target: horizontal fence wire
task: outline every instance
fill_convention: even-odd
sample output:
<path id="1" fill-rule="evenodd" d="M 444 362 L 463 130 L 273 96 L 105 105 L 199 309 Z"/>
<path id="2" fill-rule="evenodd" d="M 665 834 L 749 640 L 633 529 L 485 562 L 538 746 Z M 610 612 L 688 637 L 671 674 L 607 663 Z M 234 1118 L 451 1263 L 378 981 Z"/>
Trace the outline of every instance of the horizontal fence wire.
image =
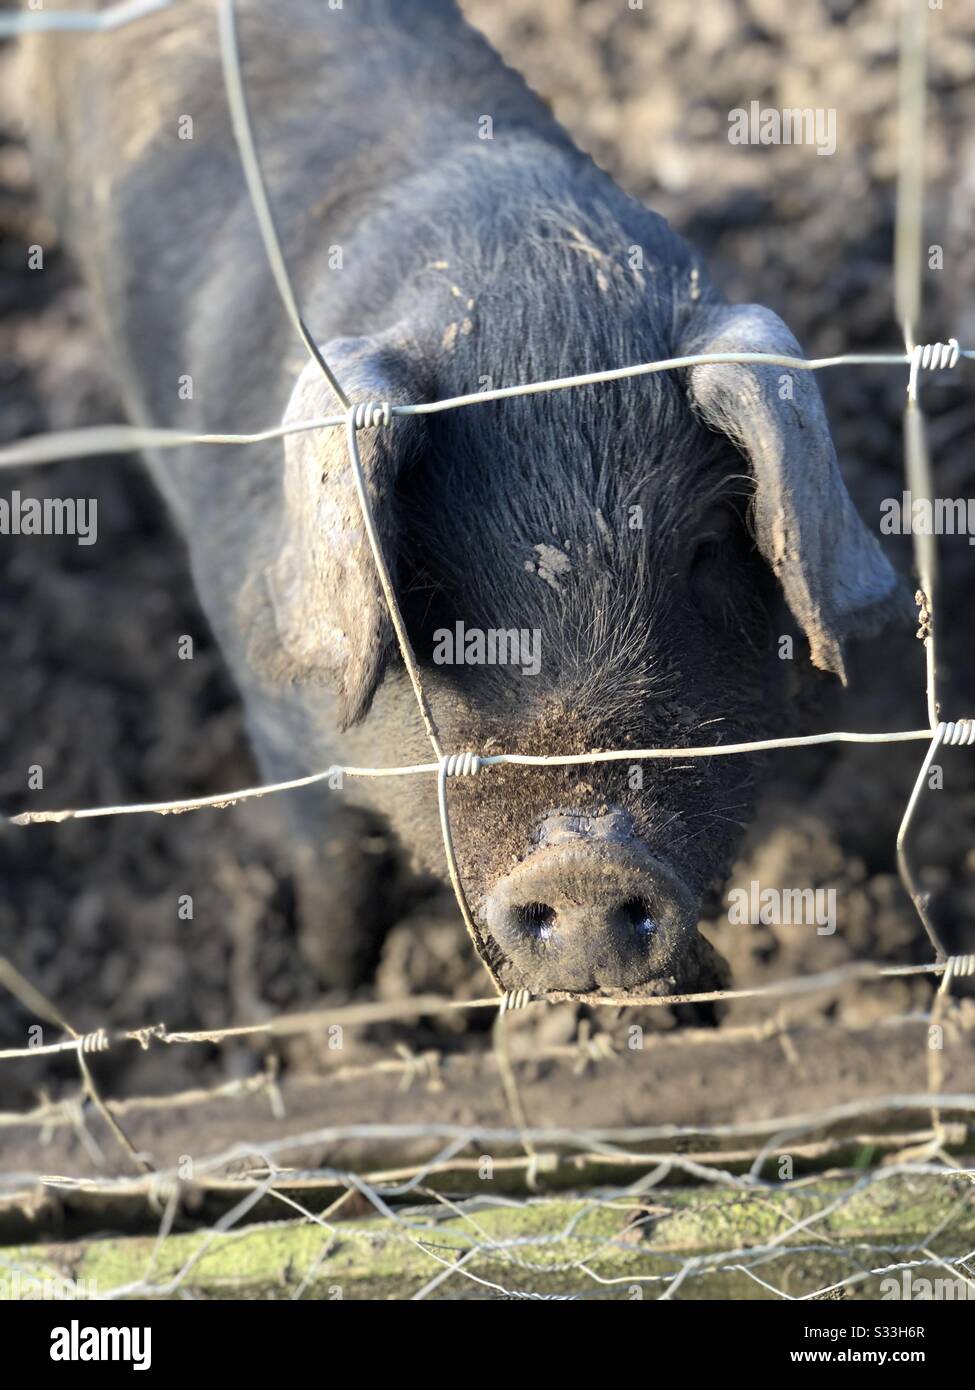
<path id="1" fill-rule="evenodd" d="M 99 426 L 40 434 L 0 448 L 0 468 L 28 466 L 63 460 L 148 449 L 157 450 L 199 445 L 209 446 L 258 444 L 278 440 L 292 435 L 347 426 L 350 412 L 339 413 L 246 434 L 196 434 L 184 431 L 123 425 Z M 782 366 L 793 370 L 816 371 L 834 367 L 865 365 L 898 366 L 916 372 L 922 351 L 847 354 L 812 360 L 771 353 L 713 353 L 692 355 L 536 382 L 489 389 L 431 402 L 388 405 L 389 415 L 394 418 L 431 415 L 455 409 L 553 391 L 600 384 L 701 365 L 753 365 Z M 975 349 L 958 349 L 953 366 L 961 359 L 975 359 Z M 939 360 L 932 370 L 945 370 Z"/>
<path id="2" fill-rule="evenodd" d="M 435 995 L 418 995 L 394 1001 L 365 1002 L 300 1013 L 284 1014 L 263 1022 L 192 1031 L 172 1031 L 162 1023 L 111 1031 L 103 1027 L 57 1043 L 0 1050 L 0 1060 L 25 1059 L 65 1052 L 89 1053 L 106 1052 L 115 1042 L 136 1042 L 145 1047 L 155 1042 L 166 1044 L 209 1044 L 247 1037 L 293 1036 L 323 1031 L 336 1026 L 361 1026 L 455 1013 L 498 1008 L 498 997 L 458 1000 Z M 865 961 L 850 963 L 818 974 L 798 976 L 753 987 L 661 995 L 640 992 L 586 994 L 552 991 L 544 999 L 554 1002 L 579 1001 L 616 1009 L 623 1007 L 655 1008 L 750 999 L 783 999 L 832 991 L 844 984 L 931 975 L 943 977 L 949 969 L 948 960 L 913 965 L 883 965 Z M 0 958 L 0 982 L 13 990 L 9 963 Z"/>
<path id="3" fill-rule="evenodd" d="M 895 262 L 896 303 L 905 333 L 904 353 L 851 354 L 815 359 L 756 353 L 703 354 L 479 392 L 434 402 L 390 406 L 352 405 L 306 329 L 282 254 L 251 128 L 237 42 L 234 0 L 218 0 L 218 31 L 228 103 L 247 186 L 271 271 L 286 311 L 344 410 L 341 414 L 248 435 L 212 435 L 111 426 L 28 439 L 0 450 L 0 468 L 140 447 L 183 447 L 195 443 L 262 443 L 300 430 L 346 427 L 350 460 L 364 522 L 396 637 L 437 763 L 394 768 L 330 768 L 303 778 L 205 797 L 111 807 L 23 812 L 11 818 L 16 825 L 142 812 L 172 813 L 205 807 L 222 808 L 237 802 L 327 781 L 337 773 L 354 777 L 397 776 L 422 771 L 438 774 L 438 802 L 448 872 L 466 928 L 478 955 L 501 994 L 500 980 L 467 902 L 453 846 L 445 784 L 446 776 L 507 762 L 525 765 L 578 765 L 594 762 L 718 756 L 834 742 L 891 742 L 926 738 L 932 749 L 942 742 L 934 693 L 934 567 L 932 538 L 914 536 L 916 561 L 927 606 L 928 729 L 877 734 L 831 733 L 689 749 L 619 750 L 573 755 L 445 755 L 381 549 L 356 443 L 356 430 L 402 415 L 420 415 L 519 396 L 713 363 L 751 363 L 812 370 L 841 365 L 899 365 L 909 369 L 905 440 L 908 473 L 918 496 L 930 497 L 931 488 L 922 414 L 917 400 L 919 371 L 957 365 L 959 359 L 975 357 L 975 349 L 961 349 L 953 338 L 948 345 L 915 345 L 910 321 L 916 319 L 920 293 L 920 200 L 923 195 L 923 148 L 924 32 L 914 0 L 905 0 L 902 39 L 903 62 L 901 84 L 902 153 Z M 906 860 L 904 847 L 919 795 L 920 780 L 900 828 L 898 861 L 905 887 L 940 958 L 946 954 Z M 10 16 L 13 32 L 19 17 L 30 30 L 32 15 Z"/>
<path id="4" fill-rule="evenodd" d="M 263 1199 L 282 1203 L 281 1216 L 297 1214 L 329 1235 L 314 1258 L 324 1263 L 337 1238 L 350 1241 L 349 1227 L 336 1227 L 330 1218 L 339 1214 L 344 1196 L 317 1213 L 311 1204 L 323 1184 L 350 1178 L 337 1169 L 289 1170 L 284 1180 L 280 1161 L 300 1145 L 334 1145 L 366 1136 L 387 1139 L 425 1137 L 442 1145 L 427 1162 L 400 1174 L 358 1174 L 347 1190 L 365 1201 L 382 1222 L 364 1234 L 376 1253 L 401 1239 L 444 1265 L 447 1276 L 467 1275 L 509 1297 L 560 1297 L 523 1288 L 524 1277 L 581 1274 L 589 1283 L 582 1297 L 593 1297 L 600 1285 L 644 1286 L 657 1297 L 668 1298 L 683 1284 L 729 1268 L 742 1270 L 779 1299 L 797 1297 L 777 1285 L 777 1262 L 786 1266 L 826 1255 L 852 1266 L 851 1273 L 799 1296 L 811 1299 L 904 1269 L 940 1269 L 970 1285 L 972 1249 L 942 1256 L 931 1248 L 953 1220 L 970 1216 L 969 1186 L 974 1169 L 958 1166 L 950 1176 L 956 1195 L 916 1239 L 873 1246 L 862 1240 L 836 1238 L 830 1225 L 867 1196 L 883 1199 L 887 1187 L 893 1200 L 906 1179 L 915 1195 L 924 1179 L 946 1182 L 944 1169 L 925 1161 L 900 1161 L 870 1175 L 840 1169 L 825 1204 L 814 1206 L 806 1199 L 819 1197 L 816 1178 L 769 1181 L 753 1172 L 741 1175 L 691 1157 L 645 1147 L 637 1152 L 619 1148 L 623 1143 L 653 1144 L 652 1131 L 506 1130 L 414 1125 L 406 1126 L 328 1128 L 257 1147 L 238 1147 L 213 1157 L 213 1166 L 245 1160 L 254 1165 L 243 1181 L 228 1183 L 229 1193 L 244 1188 L 244 1195 L 204 1236 L 191 1255 L 168 1278 L 152 1277 L 158 1246 L 141 1277 L 91 1295 L 97 1299 L 170 1296 L 193 1288 L 192 1268 Z M 606 1167 L 637 1165 L 650 1170 L 630 1184 L 594 1192 L 569 1207 L 557 1197 L 457 1199 L 439 1193 L 439 1202 L 408 1207 L 396 1200 L 430 1197 L 429 1180 L 456 1163 L 458 1151 L 467 1145 L 479 1150 L 520 1142 L 545 1146 L 536 1159 L 559 1160 L 563 1152 L 593 1158 Z M 723 1198 L 710 1195 L 720 1190 L 737 1212 L 787 1198 L 772 1231 L 759 1241 L 686 1255 L 665 1250 L 652 1274 L 631 1266 L 622 1276 L 608 1277 L 591 1268 L 601 1254 L 615 1254 L 640 1232 L 681 1213 L 669 1205 L 665 1182 L 676 1173 L 688 1176 L 705 1187 L 698 1210 L 713 1208 L 720 1219 Z M 161 1213 L 159 1245 L 170 1235 L 181 1181 L 175 1170 L 140 1180 L 139 1190 L 151 1192 Z M 499 1240 L 485 1229 L 488 1214 L 528 1210 L 536 1234 Z M 625 1217 L 611 1234 L 590 1234 L 580 1229 L 587 1218 L 606 1208 Z M 133 1181 L 108 1179 L 87 1186 L 90 1193 L 132 1193 Z M 492 1280 L 463 1267 L 476 1255 L 479 1265 L 501 1265 Z M 422 1278 L 410 1297 L 425 1298 L 441 1281 Z M 29 1252 L 20 1251 L 18 1263 L 6 1262 L 7 1270 L 30 1273 Z M 911 1109 L 930 1097 L 891 1097 L 889 1102 Z M 793 1117 L 804 1126 L 822 1124 L 824 1115 Z M 971 1108 L 974 1097 L 961 1097 L 960 1109 Z M 308 1284 L 302 1279 L 292 1296 L 299 1297 Z M 70 1184 L 50 1179 L 51 1191 Z M 443 1223 L 447 1216 L 458 1218 L 450 1230 Z"/>
<path id="5" fill-rule="evenodd" d="M 61 1042 L 0 1050 L 0 1062 L 74 1053 L 82 1073 L 82 1095 L 0 1115 L 0 1129 L 74 1127 L 91 1153 L 84 1117 L 90 1101 L 133 1161 L 136 1177 L 55 1178 L 31 1174 L 0 1175 L 0 1194 L 33 1185 L 106 1194 L 144 1190 L 161 1212 L 158 1248 L 142 1278 L 100 1294 L 105 1297 L 175 1295 L 191 1284 L 203 1252 L 242 1223 L 260 1200 L 278 1201 L 328 1238 L 292 1296 L 313 1288 L 335 1227 L 295 1198 L 291 1187 L 339 1185 L 335 1210 L 356 1193 L 405 1241 L 441 1267 L 411 1295 L 422 1300 L 458 1278 L 510 1298 L 564 1297 L 517 1288 L 507 1276 L 572 1271 L 589 1279 L 585 1298 L 635 1284 L 666 1300 L 684 1284 L 719 1273 L 740 1272 L 771 1297 L 794 1297 L 775 1282 L 778 1260 L 842 1254 L 856 1269 L 802 1298 L 837 1297 L 885 1274 L 941 1271 L 972 1289 L 974 1250 L 942 1256 L 930 1248 L 952 1225 L 947 1215 L 915 1242 L 879 1248 L 830 1236 L 818 1242 L 815 1228 L 882 1183 L 930 1177 L 967 1182 L 975 1172 L 946 1151 L 949 1141 L 967 1141 L 970 1125 L 950 1127 L 942 1116 L 975 1113 L 975 1095 L 943 1093 L 941 1053 L 927 1050 L 928 1090 L 911 1094 L 890 1094 L 767 1121 L 614 1129 L 540 1129 L 521 1122 L 506 1130 L 446 1125 L 354 1125 L 241 1144 L 195 1160 L 192 1183 L 175 1170 L 156 1172 L 134 1149 L 119 1122 L 137 1113 L 265 1094 L 276 1118 L 284 1118 L 274 1065 L 257 1076 L 169 1096 L 103 1101 L 85 1059 L 124 1045 L 209 1045 L 314 1034 L 335 1025 L 360 1026 L 487 1009 L 496 1012 L 493 1055 L 513 1119 L 525 1120 L 503 1025 L 509 1009 L 537 1003 L 526 991 L 505 994 L 467 904 L 452 842 L 446 787 L 448 778 L 502 765 L 541 766 L 728 756 L 831 743 L 928 742 L 927 752 L 902 822 L 897 845 L 900 874 L 936 951 L 931 963 L 907 966 L 862 962 L 756 987 L 682 994 L 550 995 L 545 1000 L 640 1008 L 749 999 L 788 1000 L 856 983 L 928 976 L 941 980 L 930 1011 L 902 1021 L 943 1022 L 952 979 L 975 973 L 975 956 L 949 957 L 936 932 L 908 852 L 911 826 L 923 798 L 926 772 L 939 747 L 975 744 L 975 721 L 941 718 L 935 640 L 937 566 L 934 540 L 914 534 L 927 666 L 928 728 L 877 733 L 837 732 L 703 747 L 600 750 L 578 755 L 445 753 L 376 535 L 355 436 L 363 428 L 386 428 L 394 419 L 718 363 L 773 365 L 806 372 L 853 366 L 899 367 L 908 373 L 904 422 L 905 466 L 913 495 L 930 500 L 933 488 L 919 380 L 921 372 L 953 369 L 975 349 L 916 342 L 920 311 L 927 0 L 901 0 L 900 149 L 894 279 L 904 350 L 809 359 L 758 353 L 702 354 L 487 390 L 428 403 L 351 403 L 304 322 L 280 247 L 247 110 L 232 0 L 217 0 L 218 37 L 234 134 L 272 276 L 288 316 L 343 409 L 340 413 L 247 434 L 211 434 L 111 425 L 40 435 L 0 448 L 0 469 L 133 451 L 269 443 L 299 432 L 344 428 L 363 517 L 390 615 L 434 755 L 432 762 L 380 769 L 337 765 L 307 777 L 209 796 L 153 803 L 20 813 L 10 819 L 19 825 L 147 812 L 166 814 L 220 807 L 341 777 L 435 776 L 449 875 L 472 942 L 499 993 L 473 1001 L 421 996 L 284 1015 L 253 1024 L 185 1032 L 158 1025 L 77 1033 L 8 963 L 0 960 L 0 982 L 28 1008 L 70 1034 Z M 927 1112 L 930 1126 L 901 1135 L 860 1133 L 855 1139 L 871 1146 L 901 1147 L 901 1159 L 878 1170 L 845 1174 L 846 1185 L 830 1202 L 801 1218 L 787 1218 L 772 1240 L 684 1258 L 674 1255 L 668 1272 L 606 1278 L 591 1266 L 619 1240 L 602 1236 L 570 1261 L 552 1261 L 551 1253 L 572 1245 L 586 1214 L 626 1208 L 649 1193 L 666 1202 L 664 1184 L 678 1174 L 736 1193 L 801 1194 L 816 1184 L 815 1176 L 767 1184 L 761 1169 L 788 1142 L 791 1151 L 824 1156 L 852 1143 L 848 1134 L 795 1143 L 797 1137 L 875 1116 Z M 491 1144 L 521 1146 L 525 1152 L 496 1160 L 525 1171 L 530 1184 L 569 1152 L 619 1166 L 651 1169 L 633 1184 L 589 1197 L 571 1221 L 537 1239 L 495 1240 L 480 1225 L 486 1208 L 562 1210 L 556 1197 L 453 1199 L 428 1184 L 434 1175 L 471 1168 L 465 1149 Z M 384 1173 L 283 1169 L 278 1162 L 299 1148 L 365 1138 L 384 1142 L 423 1137 L 444 1145 L 425 1162 Z M 207 1180 L 247 1189 L 238 1203 L 204 1234 L 204 1245 L 166 1280 L 153 1281 L 154 1263 L 171 1229 L 182 1191 Z M 55 30 L 107 32 L 169 7 L 171 0 L 130 0 L 95 11 L 29 11 L 0 15 L 0 37 Z M 337 1069 L 330 1080 L 354 1080 L 373 1072 L 434 1087 L 443 1083 L 434 1053 L 413 1054 L 404 1048 L 401 1055 Z M 602 1066 L 611 1057 L 612 1043 L 587 1034 L 573 1045 L 542 1049 L 542 1055 Z M 709 1036 L 771 1039 L 789 1033 L 780 1016 Z M 688 1141 L 745 1141 L 744 1149 L 687 1155 L 665 1145 Z M 465 1237 L 443 1244 L 443 1225 L 431 1219 L 431 1202 L 458 1220 Z M 752 1167 L 742 1176 L 722 1166 L 743 1155 Z M 394 1205 L 412 1193 L 426 1202 L 418 1211 Z M 709 1035 L 691 1029 L 679 1038 L 690 1047 Z M 967 1190 L 950 1212 L 961 1217 L 971 1205 Z M 492 1261 L 502 1272 L 493 1280 L 481 1271 Z M 226 1177 L 227 1166 L 241 1163 L 244 1171 Z M 651 1152 L 625 1146 L 664 1144 Z"/>

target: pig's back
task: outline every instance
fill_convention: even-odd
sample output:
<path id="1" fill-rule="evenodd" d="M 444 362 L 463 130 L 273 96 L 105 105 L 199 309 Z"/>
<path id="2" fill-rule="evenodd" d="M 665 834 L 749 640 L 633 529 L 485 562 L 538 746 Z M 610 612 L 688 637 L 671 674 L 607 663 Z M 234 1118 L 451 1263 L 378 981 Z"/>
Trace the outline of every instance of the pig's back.
<path id="1" fill-rule="evenodd" d="M 453 0 L 345 0 L 342 9 L 330 9 L 325 0 L 237 0 L 237 30 L 251 119 L 276 210 L 286 224 L 293 205 L 317 212 L 326 204 L 336 211 L 338 232 L 351 219 L 361 221 L 363 202 L 382 199 L 398 182 L 432 168 L 454 145 L 474 141 L 483 115 L 508 132 L 520 126 L 564 139 L 542 104 L 460 15 Z M 121 226 L 122 237 L 153 247 L 172 232 L 176 213 L 185 234 L 207 238 L 246 195 L 224 91 L 215 2 L 211 0 L 183 0 L 171 7 L 107 34 L 46 32 L 22 41 L 28 95 L 27 131 L 47 196 L 77 254 L 84 256 L 90 240 Z M 89 0 L 82 8 L 105 8 Z"/>
<path id="2" fill-rule="evenodd" d="M 241 430 L 263 426 L 282 389 L 268 378 L 268 361 L 277 361 L 288 380 L 302 361 L 267 272 L 232 130 L 224 89 L 215 3 L 187 0 L 108 34 L 45 33 L 24 41 L 30 140 L 43 191 L 67 243 L 84 271 L 130 415 L 157 424 Z M 432 180 L 457 150 L 491 154 L 520 132 L 571 147 L 542 104 L 461 17 L 453 0 L 349 0 L 333 11 L 324 0 L 237 0 L 237 29 L 249 110 L 279 234 L 302 306 L 321 288 L 322 257 L 330 245 L 349 246 L 374 213 L 382 217 L 406 182 Z M 177 398 L 172 382 L 200 357 L 200 340 L 226 319 L 227 334 L 245 331 L 260 349 L 234 366 L 234 400 L 222 389 L 196 408 Z M 337 325 L 363 296 L 354 265 L 343 276 L 331 277 L 329 297 Z M 383 297 L 382 256 L 369 265 L 369 293 Z M 478 140 L 479 120 L 490 114 L 499 143 Z"/>

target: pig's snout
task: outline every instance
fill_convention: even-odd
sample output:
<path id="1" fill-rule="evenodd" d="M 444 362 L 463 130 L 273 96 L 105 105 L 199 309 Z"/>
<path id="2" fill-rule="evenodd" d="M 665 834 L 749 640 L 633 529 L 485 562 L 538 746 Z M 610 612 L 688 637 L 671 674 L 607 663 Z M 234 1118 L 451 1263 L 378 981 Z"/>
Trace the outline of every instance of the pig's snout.
<path id="1" fill-rule="evenodd" d="M 585 993 L 612 990 L 633 990 L 672 971 L 697 923 L 696 902 L 689 890 L 623 823 L 622 816 L 553 818 L 547 823 L 540 846 L 497 884 L 485 902 L 488 929 L 510 962 L 503 981 L 513 987 L 528 987 L 535 995 L 558 990 Z"/>

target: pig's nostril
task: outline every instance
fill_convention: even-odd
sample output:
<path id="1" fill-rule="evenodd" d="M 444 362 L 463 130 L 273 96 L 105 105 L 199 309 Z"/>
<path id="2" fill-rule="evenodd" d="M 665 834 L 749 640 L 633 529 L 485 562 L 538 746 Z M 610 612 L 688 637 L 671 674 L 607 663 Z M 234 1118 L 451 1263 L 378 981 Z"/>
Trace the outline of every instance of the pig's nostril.
<path id="1" fill-rule="evenodd" d="M 514 911 L 519 926 L 526 935 L 542 940 L 546 940 L 551 936 L 556 918 L 555 910 L 546 904 L 538 902 L 532 902 L 519 907 Z"/>
<path id="2" fill-rule="evenodd" d="M 625 924 L 639 935 L 648 936 L 656 930 L 656 923 L 647 902 L 641 898 L 632 898 L 623 903 L 618 910 L 621 918 Z"/>
<path id="3" fill-rule="evenodd" d="M 693 944 L 695 898 L 665 861 L 656 859 L 635 836 L 590 836 L 569 831 L 542 842 L 492 887 L 483 900 L 483 915 L 494 944 L 505 955 L 505 987 L 528 987 L 536 995 L 570 992 L 578 994 L 632 991 L 652 980 L 669 979 L 685 947 Z"/>

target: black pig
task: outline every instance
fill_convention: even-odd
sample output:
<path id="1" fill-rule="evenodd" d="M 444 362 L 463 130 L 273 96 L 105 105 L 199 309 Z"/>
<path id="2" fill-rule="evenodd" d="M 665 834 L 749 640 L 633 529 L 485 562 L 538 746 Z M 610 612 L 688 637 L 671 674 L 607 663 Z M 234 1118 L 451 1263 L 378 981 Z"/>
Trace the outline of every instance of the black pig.
<path id="1" fill-rule="evenodd" d="M 781 595 L 805 636 L 813 664 L 844 679 L 844 644 L 885 621 L 899 593 L 896 578 L 845 492 L 813 375 L 771 366 L 712 365 L 396 420 L 358 435 L 379 529 L 445 748 L 553 754 L 747 740 L 786 731 L 785 667 L 775 656 Z M 273 4 L 240 3 L 239 34 L 251 115 L 285 254 L 306 319 L 337 377 L 353 399 L 422 403 L 482 389 L 703 352 L 800 353 L 786 326 L 766 308 L 723 304 L 693 250 L 576 149 L 546 109 L 447 0 L 280 0 Z M 32 137 L 43 184 L 89 285 L 125 407 L 134 422 L 205 432 L 242 432 L 338 412 L 337 401 L 293 334 L 269 272 L 228 119 L 213 5 L 188 2 L 103 37 L 42 35 L 29 43 Z M 268 778 L 293 778 L 337 762 L 386 766 L 431 757 L 361 525 L 342 430 L 293 434 L 282 444 L 150 454 L 149 465 L 187 540 L 199 594 L 245 699 L 255 745 Z M 466 889 L 504 986 L 544 991 L 671 990 L 694 982 L 706 951 L 695 928 L 701 895 L 727 867 L 749 811 L 755 764 L 734 757 L 643 764 L 491 769 L 450 784 L 453 832 Z M 355 799 L 383 815 L 417 870 L 443 875 L 444 861 L 430 780 L 360 780 L 298 799 L 302 844 L 324 862 L 333 805 Z M 326 977 L 346 970 L 356 884 L 333 878 L 317 954 Z"/>

